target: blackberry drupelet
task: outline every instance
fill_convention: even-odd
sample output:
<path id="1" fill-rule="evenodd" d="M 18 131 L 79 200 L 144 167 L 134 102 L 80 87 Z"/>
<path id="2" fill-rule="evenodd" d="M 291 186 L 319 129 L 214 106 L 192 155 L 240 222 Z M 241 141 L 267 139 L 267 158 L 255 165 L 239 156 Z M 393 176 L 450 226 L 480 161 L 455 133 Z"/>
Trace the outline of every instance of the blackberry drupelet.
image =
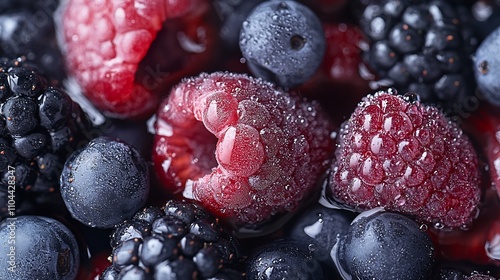
<path id="1" fill-rule="evenodd" d="M 12 60 L 5 58 L 0 58 L 0 185 L 6 189 L 9 184 L 9 169 L 15 168 L 15 181 L 15 185 L 17 189 L 16 196 L 28 191 L 32 193 L 51 193 L 58 189 L 60 174 L 67 155 L 74 150 L 81 137 L 81 132 L 88 124 L 87 120 L 80 107 L 69 98 L 63 90 L 48 85 L 47 80 L 35 70 L 27 65 L 23 58 Z M 4 217 L 7 212 L 0 209 L 0 217 Z"/>
<path id="2" fill-rule="evenodd" d="M 360 20 L 361 26 L 370 41 L 370 47 L 364 52 L 364 59 L 380 79 L 384 81 L 383 85 L 388 85 L 395 88 L 400 92 L 415 92 L 419 94 L 423 102 L 431 103 L 442 106 L 448 111 L 458 104 L 462 104 L 468 95 L 472 94 L 475 88 L 470 57 L 476 48 L 478 43 L 475 32 L 469 23 L 472 19 L 469 10 L 461 4 L 445 0 L 410 0 L 406 1 L 394 0 L 386 0 L 372 1 L 366 1 Z"/>
<path id="3" fill-rule="evenodd" d="M 182 279 L 243 279 L 242 275 L 237 268 L 239 264 L 239 246 L 235 237 L 214 218 L 199 206 L 183 201 L 169 200 L 161 210 L 155 207 L 148 207 L 139 212 L 130 220 L 123 223 L 116 227 L 111 237 L 111 245 L 113 249 L 111 266 L 103 272 L 100 279 L 122 279 L 122 277 L 134 275 L 140 279 L 170 279 L 175 274 Z"/>

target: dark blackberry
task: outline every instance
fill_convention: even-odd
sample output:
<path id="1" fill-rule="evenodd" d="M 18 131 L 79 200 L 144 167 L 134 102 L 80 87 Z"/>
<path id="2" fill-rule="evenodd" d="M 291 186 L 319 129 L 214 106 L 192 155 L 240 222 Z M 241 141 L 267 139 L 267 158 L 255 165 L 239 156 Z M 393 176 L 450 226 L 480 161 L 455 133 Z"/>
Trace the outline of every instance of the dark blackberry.
<path id="1" fill-rule="evenodd" d="M 370 47 L 364 52 L 364 59 L 384 84 L 395 88 L 401 93 L 412 91 L 421 95 L 422 101 L 439 105 L 447 109 L 452 109 L 455 104 L 463 104 L 466 98 L 474 92 L 474 82 L 470 57 L 477 47 L 478 41 L 475 30 L 469 24 L 472 19 L 468 8 L 464 4 L 443 0 L 381 0 L 375 1 L 360 0 L 365 5 L 361 14 L 360 25 L 370 41 Z"/>
<path id="2" fill-rule="evenodd" d="M 10 60 L 6 58 L 0 58 L 0 183 L 4 189 L 9 183 L 9 169 L 15 169 L 15 183 L 17 189 L 16 195 L 21 195 L 21 191 L 29 191 L 33 193 L 50 193 L 58 190 L 59 178 L 66 156 L 75 149 L 82 130 L 87 127 L 87 121 L 79 106 L 70 99 L 63 90 L 48 85 L 46 79 L 35 70 L 27 65 L 23 59 Z M 0 217 L 5 217 L 5 211 L 0 211 Z"/>
<path id="3" fill-rule="evenodd" d="M 37 68 L 43 74 L 48 76 L 56 82 L 61 83 L 65 76 L 63 61 L 62 55 L 58 47 L 56 37 L 54 21 L 54 13 L 59 4 L 59 0 L 22 0 L 18 1 L 11 0 L 1 1 L 0 8 L 0 55 L 12 59 L 25 55 L 27 60 L 33 62 L 32 66 Z"/>
<path id="4" fill-rule="evenodd" d="M 155 207 L 148 207 L 137 213 L 131 220 L 127 221 L 116 227 L 111 237 L 112 255 L 112 265 L 101 275 L 101 279 L 121 279 L 132 274 L 139 279 L 173 279 L 171 275 L 176 274 L 179 279 L 243 279 L 242 273 L 238 272 L 239 260 L 239 245 L 235 237 L 201 207 L 187 202 L 170 200 L 161 210 Z"/>

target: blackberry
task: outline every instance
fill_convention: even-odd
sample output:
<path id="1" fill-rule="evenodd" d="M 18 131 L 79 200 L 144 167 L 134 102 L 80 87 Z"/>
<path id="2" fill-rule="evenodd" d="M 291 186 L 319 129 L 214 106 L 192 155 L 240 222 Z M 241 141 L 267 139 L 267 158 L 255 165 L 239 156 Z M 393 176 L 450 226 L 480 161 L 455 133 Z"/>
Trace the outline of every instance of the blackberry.
<path id="1" fill-rule="evenodd" d="M 364 59 L 381 80 L 381 84 L 396 88 L 400 92 L 417 92 L 421 97 L 423 102 L 432 103 L 443 107 L 448 111 L 456 104 L 463 104 L 468 95 L 474 92 L 474 82 L 470 57 L 477 47 L 478 41 L 476 37 L 476 33 L 469 23 L 472 19 L 469 9 L 463 4 L 441 0 L 409 0 L 405 1 L 397 0 L 379 0 L 377 1 L 363 1 L 365 5 L 360 20 L 361 27 L 369 39 L 370 46 L 364 53 Z"/>
<path id="2" fill-rule="evenodd" d="M 2 192 L 15 181 L 16 197 L 24 192 L 37 193 L 54 193 L 58 188 L 59 177 L 67 155 L 75 149 L 81 133 L 88 123 L 79 106 L 70 99 L 62 89 L 48 85 L 47 80 L 34 69 L 27 65 L 22 58 L 11 60 L 4 58 L 0 58 L 0 181 L 2 188 Z M 0 209 L 0 217 L 5 216 L 6 212 Z M 15 174 L 15 180 L 8 180 L 12 178 Z"/>
<path id="3" fill-rule="evenodd" d="M 60 50 L 57 44 L 54 20 L 54 13 L 59 4 L 59 0 L 22 0 L 18 1 L 10 0 L 5 0 L 0 5 L 0 55 L 12 59 L 22 56 L 26 56 L 27 60 L 33 62 L 32 66 L 37 68 L 42 74 L 53 79 L 54 82 L 61 83 L 66 76 L 64 69 L 63 58 Z"/>
<path id="4" fill-rule="evenodd" d="M 242 273 L 238 272 L 239 260 L 239 245 L 235 237 L 219 223 L 217 219 L 207 213 L 203 208 L 185 201 L 169 200 L 162 209 L 154 207 L 148 207 L 139 212 L 131 219 L 117 226 L 111 235 L 111 245 L 113 249 L 111 266 L 103 272 L 100 279 L 121 279 L 125 277 L 134 275 L 138 279 L 172 279 L 174 273 L 179 279 L 243 279 Z"/>

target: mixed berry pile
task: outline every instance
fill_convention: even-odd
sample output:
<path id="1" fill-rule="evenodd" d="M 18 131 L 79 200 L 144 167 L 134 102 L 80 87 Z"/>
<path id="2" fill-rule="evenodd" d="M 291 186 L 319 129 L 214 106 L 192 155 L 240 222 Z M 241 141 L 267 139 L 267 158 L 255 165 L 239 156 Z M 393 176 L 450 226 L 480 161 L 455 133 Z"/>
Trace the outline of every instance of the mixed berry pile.
<path id="1" fill-rule="evenodd" d="M 500 2 L 492 0 L 300 0 L 4 0 L 0 2 L 0 279 L 145 279 L 223 279 L 227 280 L 328 279 L 500 279 L 500 56 Z"/>

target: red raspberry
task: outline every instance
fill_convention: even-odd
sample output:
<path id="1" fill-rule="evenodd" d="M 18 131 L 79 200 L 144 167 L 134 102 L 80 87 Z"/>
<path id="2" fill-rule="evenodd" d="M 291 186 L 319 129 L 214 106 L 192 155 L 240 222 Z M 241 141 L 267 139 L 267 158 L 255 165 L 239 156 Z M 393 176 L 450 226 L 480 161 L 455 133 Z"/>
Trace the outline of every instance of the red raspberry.
<path id="1" fill-rule="evenodd" d="M 325 36 L 327 43 L 327 48 L 321 68 L 325 76 L 332 81 L 349 84 L 367 84 L 367 81 L 361 76 L 360 69 L 363 65 L 362 52 L 363 48 L 368 46 L 366 39 L 361 30 L 352 24 L 342 23 L 329 23 L 323 25 Z"/>
<path id="2" fill-rule="evenodd" d="M 121 118 L 134 117 L 145 117 L 152 114 L 160 100 L 161 94 L 166 92 L 184 76 L 199 71 L 202 65 L 206 65 L 207 58 L 211 56 L 213 42 L 208 38 L 215 38 L 214 28 L 209 25 L 206 18 L 209 4 L 207 0 L 175 0 L 171 1 L 159 0 L 148 1 L 142 0 L 103 0 L 99 1 L 83 0 L 70 0 L 64 8 L 62 15 L 62 46 L 65 50 L 67 67 L 83 89 L 84 94 L 97 107 L 109 116 Z"/>
<path id="3" fill-rule="evenodd" d="M 259 223 L 278 213 L 296 210 L 300 202 L 314 191 L 315 180 L 328 168 L 330 154 L 333 150 L 332 126 L 317 104 L 279 90 L 269 83 L 245 75 L 217 72 L 185 80 L 173 89 L 169 97 L 161 106 L 157 114 L 155 144 L 152 158 L 159 178 L 170 192 L 177 193 L 184 191 L 184 197 L 193 198 L 220 217 L 224 217 L 238 225 Z"/>
<path id="4" fill-rule="evenodd" d="M 411 215 L 420 221 L 427 222 L 446 227 L 459 227 L 471 223 L 478 212 L 478 205 L 480 198 L 480 176 L 477 155 L 471 143 L 456 124 L 448 120 L 437 108 L 421 104 L 415 94 L 409 94 L 403 97 L 396 95 L 392 90 L 388 92 L 381 92 L 365 97 L 340 131 L 339 147 L 336 153 L 336 161 L 332 164 L 331 183 L 330 189 L 335 199 L 359 210 L 369 209 L 381 206 L 387 209 Z"/>
<path id="5" fill-rule="evenodd" d="M 437 255 L 444 260 L 453 262 L 466 261 L 476 264 L 483 265 L 493 265 L 500 266 L 500 202 L 497 198 L 494 189 L 486 189 L 484 202 L 482 201 L 481 213 L 468 230 L 462 230 L 442 231 L 431 228 L 428 232 L 434 241 L 436 249 Z"/>
<path id="6" fill-rule="evenodd" d="M 477 126 L 475 127 L 484 128 L 480 133 L 485 139 L 484 151 L 487 157 L 489 165 L 490 176 L 493 182 L 496 187 L 496 192 L 500 198 L 500 116 L 497 111 L 496 115 L 491 112 L 480 111 L 476 117 L 473 121 Z M 497 110 L 496 108 L 492 108 L 493 110 Z"/>

